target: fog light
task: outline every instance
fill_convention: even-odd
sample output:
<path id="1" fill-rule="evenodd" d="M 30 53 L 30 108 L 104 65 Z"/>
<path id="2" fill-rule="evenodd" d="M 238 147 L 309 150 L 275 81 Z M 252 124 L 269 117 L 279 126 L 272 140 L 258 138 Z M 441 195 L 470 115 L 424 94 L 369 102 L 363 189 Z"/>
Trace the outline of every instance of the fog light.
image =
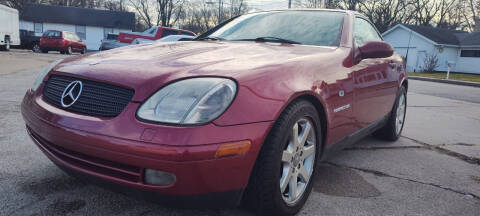
<path id="1" fill-rule="evenodd" d="M 172 184 L 176 181 L 176 177 L 174 174 L 162 171 L 150 169 L 145 169 L 144 176 L 144 180 L 146 184 L 152 185 L 163 186 L 167 186 Z"/>

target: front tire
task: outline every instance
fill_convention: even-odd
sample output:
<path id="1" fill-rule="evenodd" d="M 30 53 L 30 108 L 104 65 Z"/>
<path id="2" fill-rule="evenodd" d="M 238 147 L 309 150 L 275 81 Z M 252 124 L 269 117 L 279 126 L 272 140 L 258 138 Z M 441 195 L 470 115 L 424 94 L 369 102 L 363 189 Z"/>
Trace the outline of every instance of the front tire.
<path id="1" fill-rule="evenodd" d="M 41 49 L 38 43 L 34 43 L 32 47 L 32 51 L 36 53 L 42 52 L 41 51 Z"/>
<path id="2" fill-rule="evenodd" d="M 81 49 L 83 50 L 79 53 L 84 54 L 86 53 L 86 48 L 85 47 Z"/>
<path id="3" fill-rule="evenodd" d="M 293 215 L 300 211 L 308 198 L 311 191 L 315 175 L 317 160 L 320 156 L 321 150 L 322 137 L 320 129 L 320 120 L 316 108 L 308 101 L 301 100 L 293 103 L 288 106 L 275 123 L 261 150 L 256 163 L 248 186 L 245 193 L 245 203 L 259 214 L 266 215 Z"/>
<path id="4" fill-rule="evenodd" d="M 388 118 L 386 125 L 375 132 L 374 136 L 378 137 L 378 138 L 390 141 L 396 141 L 400 137 L 403 130 L 405 120 L 407 104 L 407 92 L 404 86 L 401 86 L 398 93 L 394 106 Z"/>

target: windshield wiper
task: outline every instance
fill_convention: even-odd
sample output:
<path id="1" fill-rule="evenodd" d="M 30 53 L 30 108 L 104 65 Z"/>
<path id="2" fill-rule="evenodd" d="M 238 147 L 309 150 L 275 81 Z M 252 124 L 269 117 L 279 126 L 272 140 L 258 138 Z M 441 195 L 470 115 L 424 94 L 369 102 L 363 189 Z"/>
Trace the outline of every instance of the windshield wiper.
<path id="1" fill-rule="evenodd" d="M 205 37 L 197 38 L 194 40 L 225 40 L 224 38 L 212 36 L 207 36 Z"/>
<path id="2" fill-rule="evenodd" d="M 257 37 L 259 38 L 251 39 L 239 39 L 236 41 L 250 41 L 267 42 L 278 42 L 282 43 L 297 44 L 302 44 L 299 42 L 295 41 L 281 38 L 275 37 Z"/>

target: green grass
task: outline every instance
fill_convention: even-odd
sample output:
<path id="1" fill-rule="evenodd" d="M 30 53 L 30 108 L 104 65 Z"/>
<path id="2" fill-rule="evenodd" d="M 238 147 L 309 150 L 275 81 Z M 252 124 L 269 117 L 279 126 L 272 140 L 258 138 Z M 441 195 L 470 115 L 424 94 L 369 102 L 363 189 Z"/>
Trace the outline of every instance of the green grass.
<path id="1" fill-rule="evenodd" d="M 455 73 L 450 73 L 449 78 L 451 80 L 469 81 L 472 82 L 480 82 L 480 76 L 479 74 L 475 74 Z M 433 78 L 442 79 L 446 79 L 446 72 L 436 72 L 432 73 L 416 72 L 408 72 L 408 76 L 415 76 Z"/>

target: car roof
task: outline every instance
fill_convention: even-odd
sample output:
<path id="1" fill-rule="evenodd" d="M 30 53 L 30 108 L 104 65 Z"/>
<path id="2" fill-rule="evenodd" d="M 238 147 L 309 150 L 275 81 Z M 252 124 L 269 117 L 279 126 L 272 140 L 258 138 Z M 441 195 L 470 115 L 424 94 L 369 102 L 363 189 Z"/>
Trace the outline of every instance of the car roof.
<path id="1" fill-rule="evenodd" d="M 266 12 L 270 12 L 289 11 L 321 11 L 332 12 L 336 12 L 345 13 L 346 14 L 359 16 L 366 17 L 365 15 L 359 12 L 351 10 L 333 9 L 329 9 L 311 8 L 303 8 L 299 9 L 276 9 L 260 11 L 250 12 L 252 13 L 246 13 L 249 14 L 259 13 Z"/>

